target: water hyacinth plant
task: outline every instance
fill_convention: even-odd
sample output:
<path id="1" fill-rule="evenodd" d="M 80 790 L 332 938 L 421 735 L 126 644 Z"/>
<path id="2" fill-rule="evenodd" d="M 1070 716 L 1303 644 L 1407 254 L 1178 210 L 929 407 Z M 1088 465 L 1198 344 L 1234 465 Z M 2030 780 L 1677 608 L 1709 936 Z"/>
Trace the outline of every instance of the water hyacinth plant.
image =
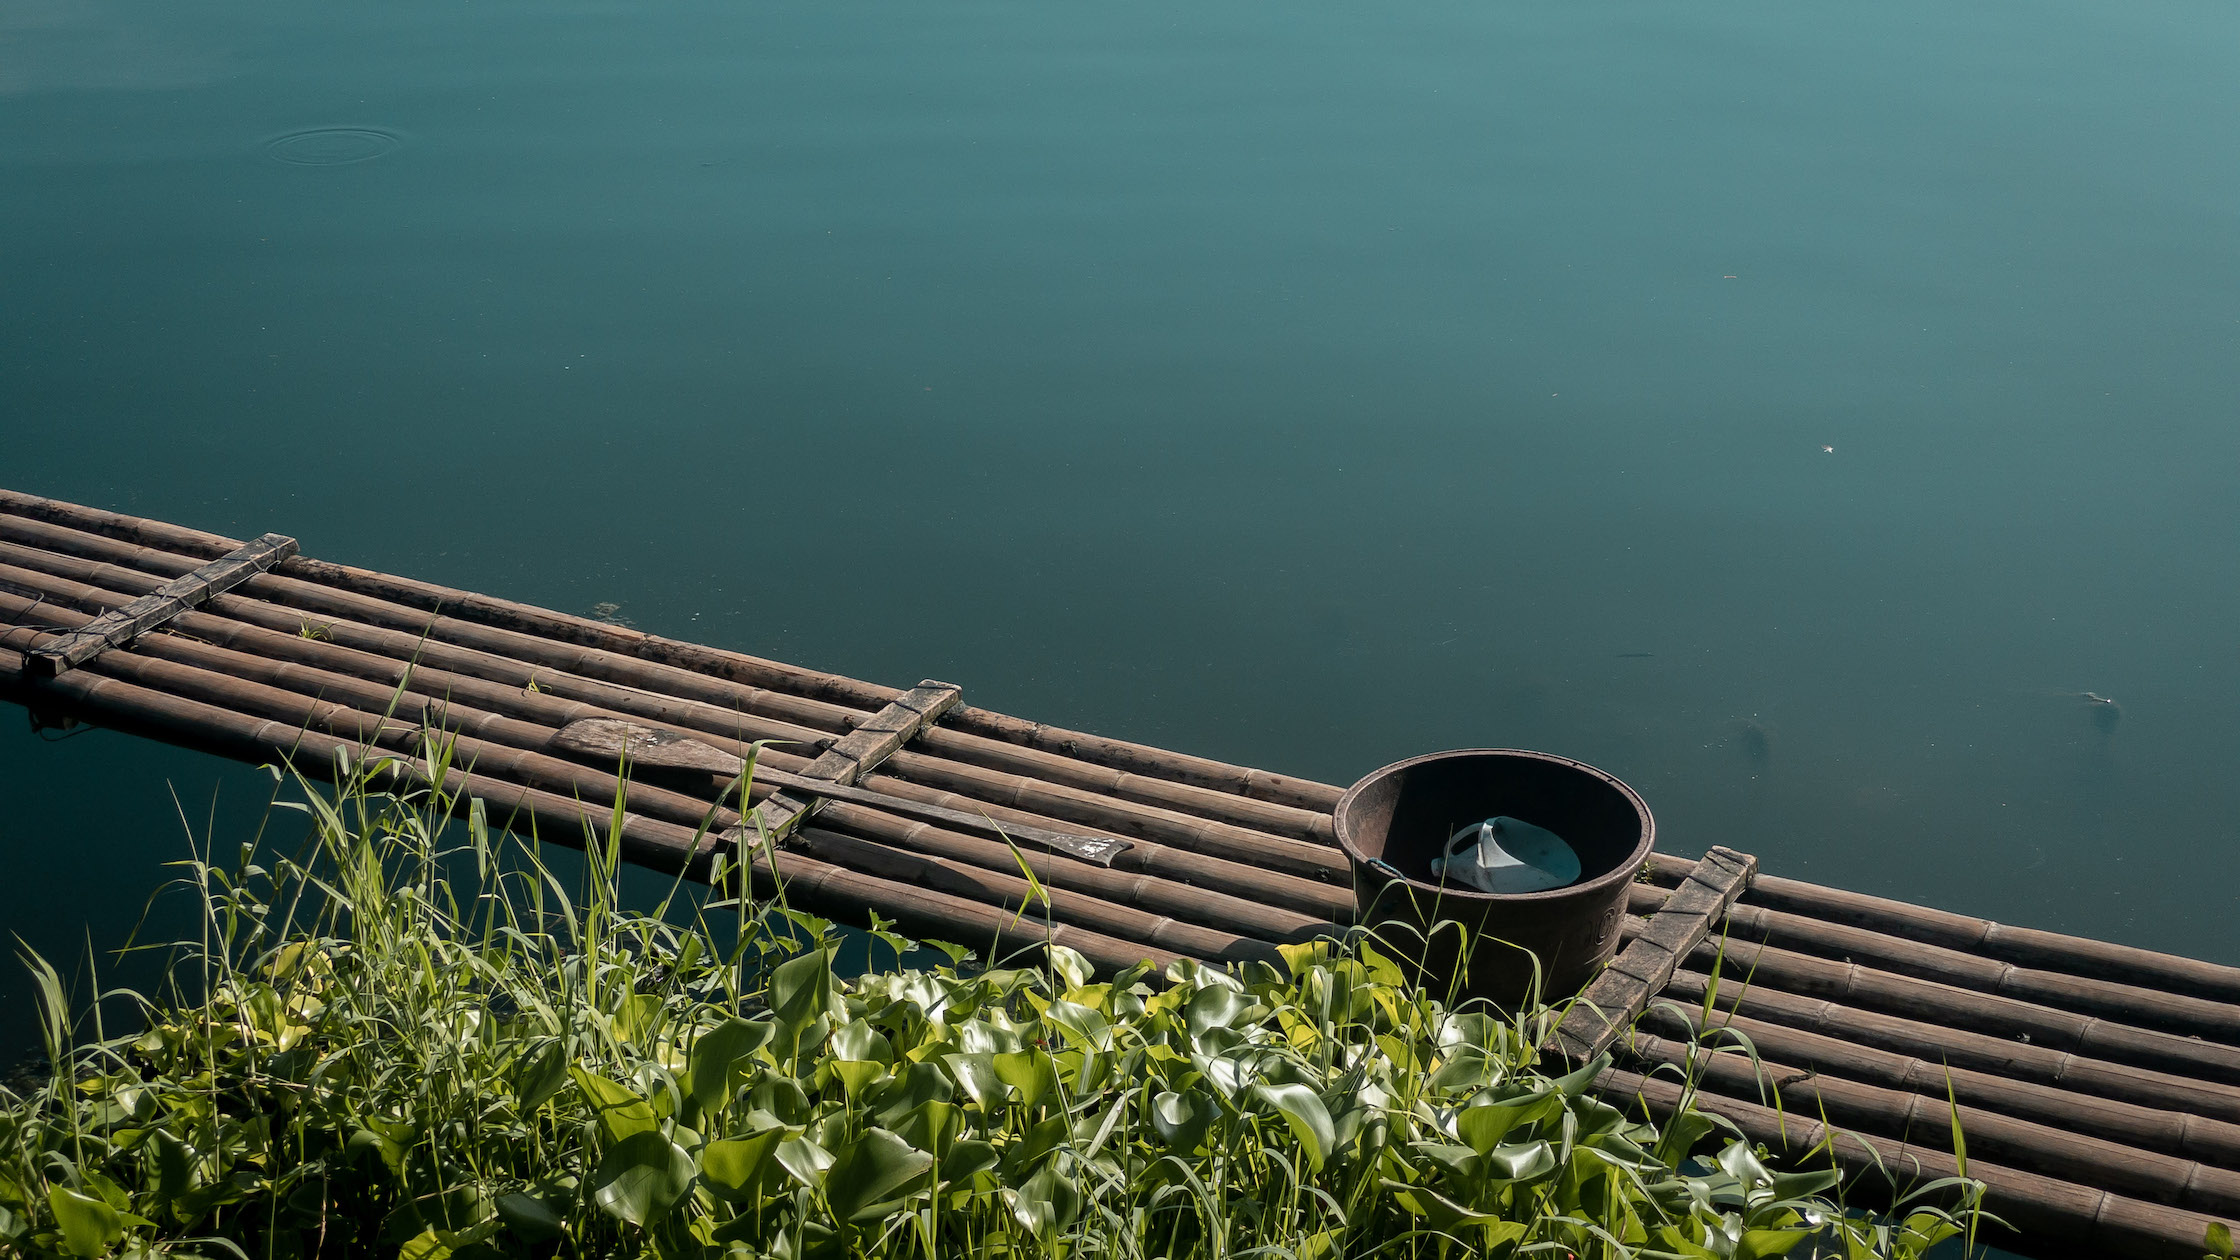
<path id="1" fill-rule="evenodd" d="M 1396 964 L 1362 939 L 1287 947 L 1281 967 L 1140 969 L 1100 981 L 1073 951 L 1050 948 L 1030 966 L 903 968 L 841 978 L 836 930 L 783 904 L 679 897 L 637 913 L 617 904 L 617 832 L 591 838 L 580 888 L 443 789 L 448 749 L 428 740 L 410 790 L 375 762 L 345 768 L 337 790 L 296 784 L 310 837 L 298 854 L 189 865 L 205 936 L 181 953 L 179 992 L 141 1003 L 144 1023 L 127 1034 L 75 1036 L 58 978 L 37 960 L 52 1066 L 45 1082 L 0 1097 L 0 1253 L 38 1257 L 374 1257 L 408 1260 L 504 1256 L 1057 1257 L 1763 1257 L 1810 1247 L 1855 1258 L 1916 1256 L 1965 1222 L 1932 1206 L 1878 1222 L 1838 1210 L 1835 1172 L 1782 1172 L 1714 1117 L 1691 1109 L 1657 1127 L 1595 1096 L 1596 1063 L 1567 1073 L 1534 1053 L 1551 1013 L 1453 1009 L 1406 986 Z"/>

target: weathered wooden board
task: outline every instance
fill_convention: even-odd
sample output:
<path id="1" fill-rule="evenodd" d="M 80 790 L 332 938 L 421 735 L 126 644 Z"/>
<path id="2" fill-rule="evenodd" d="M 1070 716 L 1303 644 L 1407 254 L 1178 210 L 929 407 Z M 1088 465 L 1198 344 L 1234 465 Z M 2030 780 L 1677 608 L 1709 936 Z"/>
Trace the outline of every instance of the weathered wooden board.
<path id="1" fill-rule="evenodd" d="M 150 594 L 105 614 L 61 639 L 35 647 L 27 655 L 27 667 L 35 676 L 54 677 L 87 661 L 110 648 L 129 641 L 265 571 L 297 551 L 296 539 L 268 533 L 223 557 L 163 584 Z"/>
<path id="2" fill-rule="evenodd" d="M 1564 1056 L 1581 1063 L 1595 1059 L 1615 1041 L 1669 981 L 1678 963 L 1707 938 L 1756 872 L 1756 858 L 1719 845 L 1709 851 L 1638 936 L 1628 943 L 1571 1007 L 1551 1038 L 1550 1047 Z"/>
<path id="3" fill-rule="evenodd" d="M 845 801 L 984 834 L 991 834 L 1107 866 L 1134 845 L 1125 839 L 1067 833 L 1018 822 L 1003 823 L 984 816 L 810 776 L 808 772 L 791 773 L 757 765 L 754 781 L 781 789 L 759 802 L 729 838 L 755 843 L 782 840 L 805 820 L 814 800 Z M 734 778 L 744 771 L 745 760 L 679 733 L 612 719 L 584 719 L 569 724 L 550 739 L 553 748 L 617 763 L 626 753 L 636 764 Z"/>

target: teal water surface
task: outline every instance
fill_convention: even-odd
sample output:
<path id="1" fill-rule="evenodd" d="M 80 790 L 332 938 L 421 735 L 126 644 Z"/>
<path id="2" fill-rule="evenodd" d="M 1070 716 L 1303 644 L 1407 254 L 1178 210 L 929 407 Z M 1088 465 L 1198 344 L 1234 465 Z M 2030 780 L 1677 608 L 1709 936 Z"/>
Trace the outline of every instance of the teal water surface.
<path id="1" fill-rule="evenodd" d="M 0 485 L 246 536 L 276 529 L 316 554 L 574 611 L 613 601 L 640 627 L 895 684 L 941 676 L 987 707 L 1340 783 L 1415 752 L 1467 745 L 1540 747 L 1608 767 L 1647 796 L 1671 852 L 1732 843 L 1781 873 L 2029 924 L 2240 963 L 2240 653 L 2240 74 L 2240 12 L 2228 3 L 1187 5 L 400 3 L 303 7 L 14 0 L 0 20 Z M 187 844 L 171 795 L 230 839 L 256 817 L 258 773 L 104 732 L 44 745 L 16 717 L 0 733 L 0 926 L 59 958 L 115 948 Z M 0 978 L 0 1037 L 27 1037 L 22 983 Z"/>

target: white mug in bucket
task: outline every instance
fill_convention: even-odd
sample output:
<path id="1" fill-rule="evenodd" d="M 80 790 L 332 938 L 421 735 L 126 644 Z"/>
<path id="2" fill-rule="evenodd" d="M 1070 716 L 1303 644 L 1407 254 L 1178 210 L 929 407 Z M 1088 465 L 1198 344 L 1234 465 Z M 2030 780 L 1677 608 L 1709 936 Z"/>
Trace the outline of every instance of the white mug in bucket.
<path id="1" fill-rule="evenodd" d="M 1451 836 L 1444 856 L 1431 861 L 1433 877 L 1452 879 L 1491 894 L 1513 894 L 1537 892 L 1563 887 L 1579 880 L 1582 869 L 1577 853 L 1564 841 L 1547 830 L 1508 816 L 1497 816 L 1466 826 Z"/>

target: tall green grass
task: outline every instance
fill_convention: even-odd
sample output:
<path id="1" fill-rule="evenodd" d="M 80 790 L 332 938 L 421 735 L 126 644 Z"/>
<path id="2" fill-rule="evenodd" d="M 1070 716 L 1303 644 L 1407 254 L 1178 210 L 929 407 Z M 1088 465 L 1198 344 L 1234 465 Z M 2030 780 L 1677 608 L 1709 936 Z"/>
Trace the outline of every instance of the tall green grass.
<path id="1" fill-rule="evenodd" d="M 310 824 L 301 850 L 186 866 L 204 926 L 179 955 L 177 992 L 147 1000 L 131 1033 L 75 1024 L 56 973 L 34 958 L 53 1069 L 44 1084 L 0 1096 L 0 1255 L 446 1258 L 572 1256 L 1211 1258 L 1777 1256 L 1808 1245 L 1851 1257 L 1912 1257 L 1963 1227 L 1977 1188 L 1962 1185 L 1959 1216 L 1925 1204 L 1892 1221 L 1842 1212 L 1833 1171 L 1781 1171 L 1716 1117 L 1692 1107 L 1659 1128 L 1627 1115 L 1589 1091 L 1600 1064 L 1551 1076 L 1534 1052 L 1555 1013 L 1454 1009 L 1406 985 L 1394 961 L 1364 939 L 1286 948 L 1282 967 L 1141 969 L 1100 982 L 1071 950 L 1048 948 L 1033 966 L 945 967 L 837 975 L 835 929 L 784 905 L 682 896 L 636 911 L 618 901 L 618 828 L 589 837 L 580 879 L 559 876 L 534 842 L 500 835 L 445 787 L 449 748 L 427 740 L 409 777 L 373 761 L 342 767 L 334 790 L 298 780 L 290 796 Z"/>

